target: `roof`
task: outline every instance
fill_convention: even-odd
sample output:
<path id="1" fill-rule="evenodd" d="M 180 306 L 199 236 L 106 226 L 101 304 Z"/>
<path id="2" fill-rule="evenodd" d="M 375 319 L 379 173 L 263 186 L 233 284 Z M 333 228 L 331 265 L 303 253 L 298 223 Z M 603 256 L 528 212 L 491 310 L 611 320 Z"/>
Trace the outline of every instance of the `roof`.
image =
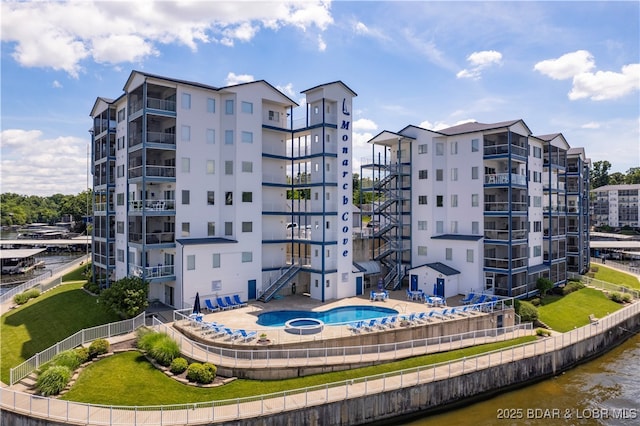
<path id="1" fill-rule="evenodd" d="M 414 140 L 414 138 L 407 136 L 398 133 L 384 130 L 377 135 L 368 141 L 368 143 L 378 144 L 382 144 L 391 142 L 394 143 L 401 139 L 405 139 Z"/>
<path id="2" fill-rule="evenodd" d="M 218 90 L 219 88 L 217 87 L 191 81 L 172 78 L 164 76 L 149 73 L 137 70 L 132 70 L 132 71 L 123 89 L 125 91 L 130 81 L 135 74 L 140 74 L 146 77 L 170 81 L 176 83 L 194 86 L 211 90 Z"/>
<path id="3" fill-rule="evenodd" d="M 321 84 L 305 90 L 300 93 L 306 94 L 304 93 L 306 93 L 320 88 L 324 86 L 328 86 L 333 84 L 337 84 L 341 85 L 350 92 L 353 96 L 357 96 L 357 93 L 355 92 L 344 83 L 339 80 L 337 80 L 332 82 Z"/>
<path id="4" fill-rule="evenodd" d="M 34 256 L 46 250 L 46 248 L 39 248 L 35 249 L 6 249 L 0 250 L 0 259 L 26 258 Z"/>
<path id="5" fill-rule="evenodd" d="M 472 235 L 452 234 L 442 234 L 444 235 L 440 235 L 431 237 L 431 239 L 445 240 L 468 241 L 477 241 L 481 239 L 483 237 L 480 235 Z"/>
<path id="6" fill-rule="evenodd" d="M 179 244 L 184 245 L 199 245 L 218 244 L 237 243 L 237 240 L 230 239 L 218 237 L 209 237 L 205 238 L 198 238 L 176 239 Z"/>
<path id="7" fill-rule="evenodd" d="M 424 265 L 438 272 L 448 276 L 459 274 L 461 272 L 440 262 L 433 262 L 435 263 L 431 263 Z"/>
<path id="8" fill-rule="evenodd" d="M 364 272 L 365 275 L 375 274 L 379 274 L 381 272 L 381 268 L 379 262 L 375 261 L 365 261 L 361 262 L 353 262 L 353 264 L 360 272 Z"/>
<path id="9" fill-rule="evenodd" d="M 516 119 L 512 120 L 494 123 L 487 123 L 471 122 L 465 123 L 455 126 L 443 129 L 437 130 L 437 132 L 449 136 L 483 131 L 492 130 L 508 127 L 516 124 L 520 122 L 526 127 L 528 128 L 522 119 Z"/>
<path id="10" fill-rule="evenodd" d="M 606 191 L 623 190 L 640 190 L 640 184 L 622 184 L 620 185 L 607 185 L 592 189 L 591 190 L 590 192 Z"/>
<path id="11" fill-rule="evenodd" d="M 614 241 L 595 241 L 591 240 L 589 244 L 590 248 L 597 249 L 636 249 L 640 250 L 640 241 L 635 240 L 619 241 L 618 240 Z"/>
<path id="12" fill-rule="evenodd" d="M 534 135 L 534 137 L 547 142 L 552 140 L 563 134 L 560 133 L 551 133 L 553 134 L 539 135 Z"/>

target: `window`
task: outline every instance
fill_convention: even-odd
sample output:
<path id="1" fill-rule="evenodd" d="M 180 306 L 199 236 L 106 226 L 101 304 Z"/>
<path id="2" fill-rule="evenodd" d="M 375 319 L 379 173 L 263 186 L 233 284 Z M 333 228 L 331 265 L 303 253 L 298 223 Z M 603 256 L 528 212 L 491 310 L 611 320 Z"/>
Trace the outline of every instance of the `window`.
<path id="1" fill-rule="evenodd" d="M 252 232 L 253 230 L 253 223 L 251 222 L 242 222 L 241 228 L 242 230 L 242 232 Z"/>
<path id="2" fill-rule="evenodd" d="M 269 110 L 268 113 L 268 120 L 271 121 L 276 121 L 276 122 L 280 120 L 280 113 L 278 112 Z"/>
<path id="3" fill-rule="evenodd" d="M 225 175 L 233 175 L 233 161 L 225 161 Z"/>
<path id="4" fill-rule="evenodd" d="M 183 93 L 181 98 L 182 100 L 181 105 L 182 109 L 191 109 L 191 95 L 188 93 Z"/>
<path id="5" fill-rule="evenodd" d="M 124 177 L 124 165 L 118 165 L 117 168 L 117 177 Z"/>
<path id="6" fill-rule="evenodd" d="M 252 114 L 253 112 L 253 104 L 250 102 L 242 101 L 241 104 L 241 111 L 244 113 Z"/>
<path id="7" fill-rule="evenodd" d="M 443 169 L 436 169 L 436 181 L 443 181 Z"/>
<path id="8" fill-rule="evenodd" d="M 444 143 L 439 142 L 437 143 L 436 144 L 436 155 L 439 156 L 443 156 L 444 154 Z"/>
<path id="9" fill-rule="evenodd" d="M 207 236 L 211 237 L 214 236 L 215 236 L 215 222 L 207 222 Z"/>
<path id="10" fill-rule="evenodd" d="M 220 268 L 220 254 L 218 253 L 213 253 L 212 256 L 212 268 Z"/>
<path id="11" fill-rule="evenodd" d="M 252 252 L 242 252 L 242 263 L 248 263 L 253 261 L 253 259 Z"/>
<path id="12" fill-rule="evenodd" d="M 182 199 L 182 204 L 185 205 L 189 205 L 190 203 L 190 190 L 183 190 L 181 191 Z"/>
<path id="13" fill-rule="evenodd" d="M 418 246 L 418 255 L 421 256 L 427 256 L 427 247 L 425 246 Z"/>
<path id="14" fill-rule="evenodd" d="M 466 252 L 466 259 L 468 263 L 473 263 L 474 261 L 474 250 L 472 249 L 467 249 Z"/>
<path id="15" fill-rule="evenodd" d="M 542 197 L 540 196 L 534 196 L 533 199 L 533 206 L 536 207 L 541 207 L 542 203 Z"/>
<path id="16" fill-rule="evenodd" d="M 540 245 L 538 245 L 533 247 L 533 256 L 536 257 L 540 257 L 542 253 L 542 250 Z"/>
<path id="17" fill-rule="evenodd" d="M 225 192 L 225 205 L 233 205 L 233 193 L 231 192 Z"/>
<path id="18" fill-rule="evenodd" d="M 253 201 L 252 198 L 252 192 L 242 192 L 242 202 L 249 202 L 249 203 Z"/>
<path id="19" fill-rule="evenodd" d="M 225 112 L 227 115 L 231 115 L 234 114 L 234 100 L 226 100 L 225 103 Z"/>
<path id="20" fill-rule="evenodd" d="M 472 208 L 473 207 L 478 207 L 479 205 L 479 194 L 472 194 L 471 199 Z"/>
<path id="21" fill-rule="evenodd" d="M 443 204 L 444 196 L 440 195 L 437 195 L 436 198 L 436 206 L 439 207 L 443 207 Z"/>
<path id="22" fill-rule="evenodd" d="M 124 250 L 120 249 L 117 249 L 117 261 L 120 262 L 124 262 Z"/>
<path id="23" fill-rule="evenodd" d="M 187 255 L 187 270 L 195 270 L 195 255 Z"/>
<path id="24" fill-rule="evenodd" d="M 458 205 L 458 195 L 456 194 L 452 194 L 451 197 L 451 207 L 457 207 Z"/>
<path id="25" fill-rule="evenodd" d="M 116 196 L 116 204 L 119 206 L 123 206 L 124 204 L 124 193 L 117 193 Z"/>
<path id="26" fill-rule="evenodd" d="M 427 229 L 427 221 L 420 221 L 419 219 L 418 224 L 418 230 L 426 231 Z"/>
<path id="27" fill-rule="evenodd" d="M 184 158 L 181 158 L 181 171 L 184 173 L 190 173 L 190 158 L 186 157 L 182 157 Z"/>
<path id="28" fill-rule="evenodd" d="M 210 205 L 215 205 L 215 192 L 213 191 L 207 191 L 207 204 Z"/>
<path id="29" fill-rule="evenodd" d="M 232 236 L 233 234 L 233 223 L 231 222 L 225 222 L 225 236 Z"/>
<path id="30" fill-rule="evenodd" d="M 445 252 L 445 256 L 446 260 L 447 260 L 451 261 L 453 257 L 452 252 L 452 248 L 446 248 Z"/>
<path id="31" fill-rule="evenodd" d="M 428 152 L 428 144 L 422 144 L 418 145 L 418 154 L 427 154 Z"/>
<path id="32" fill-rule="evenodd" d="M 188 222 L 183 222 L 181 225 L 181 233 L 183 237 L 188 237 L 190 234 L 190 223 Z"/>
<path id="33" fill-rule="evenodd" d="M 541 232 L 542 230 L 542 222 L 540 221 L 534 221 L 534 227 L 533 232 Z"/>
<path id="34" fill-rule="evenodd" d="M 215 99 L 211 98 L 208 98 L 207 101 L 207 112 L 210 113 L 215 113 Z"/>
<path id="35" fill-rule="evenodd" d="M 234 134 L 233 130 L 225 130 L 225 144 L 229 145 L 233 145 L 234 141 Z"/>
<path id="36" fill-rule="evenodd" d="M 451 171 L 451 181 L 457 181 L 458 179 L 458 169 L 456 168 L 452 168 Z"/>
<path id="37" fill-rule="evenodd" d="M 427 203 L 427 197 L 426 195 L 422 195 L 418 197 L 418 204 L 421 205 L 426 205 Z"/>
<path id="38" fill-rule="evenodd" d="M 534 146 L 533 149 L 533 156 L 536 158 L 542 158 L 542 149 L 539 147 Z"/>
<path id="39" fill-rule="evenodd" d="M 479 139 L 472 139 L 471 142 L 471 152 L 478 152 L 479 150 Z"/>
<path id="40" fill-rule="evenodd" d="M 252 173 L 253 171 L 253 163 L 249 161 L 242 161 L 241 166 L 242 172 L 248 173 Z"/>
<path id="41" fill-rule="evenodd" d="M 342 273 L 341 277 L 341 281 L 346 283 L 347 282 L 349 281 L 349 273 Z"/>
<path id="42" fill-rule="evenodd" d="M 473 180 L 475 180 L 479 179 L 479 169 L 477 166 L 473 166 L 471 175 Z"/>
<path id="43" fill-rule="evenodd" d="M 444 222 L 442 221 L 437 221 L 436 224 L 436 233 L 440 234 L 444 233 Z"/>
<path id="44" fill-rule="evenodd" d="M 479 230 L 479 222 L 475 221 L 472 221 L 472 233 L 473 235 L 477 235 L 480 233 Z"/>
<path id="45" fill-rule="evenodd" d="M 451 221 L 450 227 L 452 235 L 453 234 L 457 234 L 458 232 L 458 221 Z"/>
<path id="46" fill-rule="evenodd" d="M 428 177 L 428 170 L 419 170 L 418 174 L 418 178 L 421 179 L 427 179 Z"/>
<path id="47" fill-rule="evenodd" d="M 215 144 L 215 130 L 213 129 L 207 129 L 206 132 L 206 140 L 207 144 Z"/>
<path id="48" fill-rule="evenodd" d="M 214 174 L 215 172 L 215 160 L 207 160 L 206 163 L 206 174 Z"/>
<path id="49" fill-rule="evenodd" d="M 450 147 L 450 151 L 452 155 L 456 155 L 458 152 L 458 143 L 459 142 L 455 141 L 451 143 Z"/>
<path id="50" fill-rule="evenodd" d="M 187 142 L 185 141 L 190 141 L 190 126 L 184 125 L 181 128 L 181 140 Z"/>
<path id="51" fill-rule="evenodd" d="M 212 280 L 211 285 L 211 292 L 217 292 L 222 290 L 222 281 L 220 280 Z"/>
<path id="52" fill-rule="evenodd" d="M 243 143 L 253 143 L 253 133 L 251 132 L 246 131 L 242 131 L 241 135 L 241 139 Z"/>
<path id="53" fill-rule="evenodd" d="M 117 221 L 116 224 L 116 232 L 119 234 L 124 234 L 124 221 Z"/>
<path id="54" fill-rule="evenodd" d="M 123 135 L 122 137 L 118 138 L 117 143 L 117 149 L 120 150 L 120 149 L 124 149 L 125 145 L 125 138 Z"/>
<path id="55" fill-rule="evenodd" d="M 117 112 L 117 122 L 119 122 L 124 121 L 126 113 L 125 112 L 125 107 Z"/>

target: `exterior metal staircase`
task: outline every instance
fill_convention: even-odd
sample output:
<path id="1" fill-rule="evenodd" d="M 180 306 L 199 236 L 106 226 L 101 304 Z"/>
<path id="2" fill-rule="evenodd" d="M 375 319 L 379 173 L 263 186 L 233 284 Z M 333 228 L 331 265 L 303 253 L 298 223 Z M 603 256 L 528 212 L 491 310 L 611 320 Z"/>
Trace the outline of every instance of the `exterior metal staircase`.
<path id="1" fill-rule="evenodd" d="M 270 301 L 277 293 L 281 289 L 291 281 L 297 274 L 301 270 L 301 266 L 295 263 L 285 270 L 283 274 L 266 289 L 260 296 L 258 300 L 265 303 Z"/>

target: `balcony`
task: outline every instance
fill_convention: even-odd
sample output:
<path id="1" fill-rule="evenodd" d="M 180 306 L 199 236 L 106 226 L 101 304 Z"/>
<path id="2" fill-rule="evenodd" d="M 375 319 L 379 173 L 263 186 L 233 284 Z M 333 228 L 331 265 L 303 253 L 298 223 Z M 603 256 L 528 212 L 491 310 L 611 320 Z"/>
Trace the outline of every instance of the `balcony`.
<path id="1" fill-rule="evenodd" d="M 158 264 L 157 266 L 149 267 L 143 267 L 139 265 L 129 264 L 129 268 L 130 274 L 139 277 L 143 277 L 147 279 L 161 278 L 166 277 L 175 277 L 175 265 L 170 265 Z"/>
<path id="2" fill-rule="evenodd" d="M 172 232 L 156 232 L 152 233 L 147 233 L 144 239 L 145 244 L 151 245 L 152 244 L 170 244 L 175 242 L 175 234 Z M 143 243 L 143 233 L 129 233 L 129 242 L 139 244 Z"/>
<path id="3" fill-rule="evenodd" d="M 176 112 L 176 102 L 172 100 L 167 100 L 155 98 L 147 97 L 146 107 L 149 109 L 157 110 L 159 111 Z M 142 100 L 138 100 L 130 103 L 129 108 L 129 116 L 130 116 L 141 110 L 143 106 Z"/>
<path id="4" fill-rule="evenodd" d="M 527 204 L 522 202 L 514 202 L 502 201 L 498 202 L 484 202 L 484 212 L 503 212 L 516 211 L 527 212 L 528 208 Z"/>
<path id="5" fill-rule="evenodd" d="M 142 177 L 144 172 L 145 176 L 150 177 L 175 178 L 177 173 L 175 173 L 176 167 L 174 166 L 163 166 L 147 165 L 146 167 L 138 166 L 129 168 L 128 175 L 130 179 Z"/>
<path id="6" fill-rule="evenodd" d="M 129 200 L 129 211 L 134 212 L 150 211 L 159 212 L 166 212 L 175 210 L 175 200 L 164 199 L 160 200 Z"/>
<path id="7" fill-rule="evenodd" d="M 510 173 L 501 173 L 497 174 L 491 174 L 485 175 L 484 180 L 484 185 L 509 185 L 510 183 L 516 185 L 521 185 L 526 186 L 526 176 Z"/>
<path id="8" fill-rule="evenodd" d="M 499 230 L 485 229 L 484 234 L 484 239 L 488 240 L 510 241 L 509 234 L 510 230 Z M 524 239 L 527 237 L 527 230 L 512 230 L 511 235 L 513 240 Z"/>
<path id="9" fill-rule="evenodd" d="M 485 145 L 483 151 L 484 156 L 506 155 L 509 154 L 509 144 L 500 144 L 498 145 Z M 511 154 L 526 157 L 528 153 L 526 148 L 521 146 L 511 144 Z"/>

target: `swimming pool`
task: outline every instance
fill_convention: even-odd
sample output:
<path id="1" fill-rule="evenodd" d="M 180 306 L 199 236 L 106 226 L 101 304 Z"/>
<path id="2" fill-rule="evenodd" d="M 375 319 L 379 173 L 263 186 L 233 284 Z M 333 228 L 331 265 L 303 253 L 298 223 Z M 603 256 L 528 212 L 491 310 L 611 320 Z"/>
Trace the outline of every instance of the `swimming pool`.
<path id="1" fill-rule="evenodd" d="M 319 312 L 298 310 L 282 310 L 263 313 L 258 316 L 257 324 L 264 326 L 283 327 L 286 322 L 298 318 L 310 318 L 317 319 L 328 325 L 334 325 L 356 321 L 377 318 L 392 315 L 397 315 L 398 311 L 394 309 L 375 306 L 346 306 Z"/>

